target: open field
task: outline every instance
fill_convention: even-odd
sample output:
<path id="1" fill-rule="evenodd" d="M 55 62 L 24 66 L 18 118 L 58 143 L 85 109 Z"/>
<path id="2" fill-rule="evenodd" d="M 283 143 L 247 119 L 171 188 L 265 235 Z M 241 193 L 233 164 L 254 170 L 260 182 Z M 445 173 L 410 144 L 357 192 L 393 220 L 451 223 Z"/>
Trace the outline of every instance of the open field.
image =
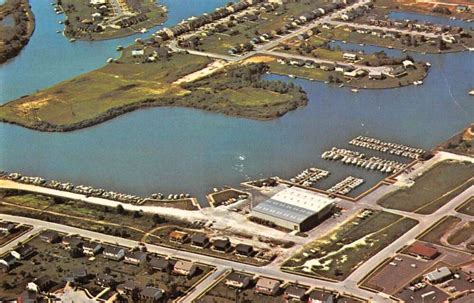
<path id="1" fill-rule="evenodd" d="M 449 216 L 444 218 L 438 223 L 436 223 L 435 227 L 429 231 L 429 232 L 422 235 L 419 239 L 420 240 L 431 243 L 441 245 L 443 245 L 440 240 L 445 234 L 448 231 L 461 221 L 462 220 L 458 218 L 453 216 Z"/>
<path id="2" fill-rule="evenodd" d="M 466 201 L 462 206 L 457 209 L 458 212 L 472 216 L 474 216 L 474 197 L 472 197 Z"/>
<path id="3" fill-rule="evenodd" d="M 0 64 L 11 58 L 15 57 L 28 42 L 35 29 L 35 18 L 27 0 L 6 0 L 0 7 Z"/>
<path id="4" fill-rule="evenodd" d="M 205 57 L 182 54 L 174 54 L 170 58 L 162 59 L 155 63 L 138 64 L 112 63 L 98 69 L 29 96 L 24 97 L 0 106 L 0 120 L 43 131 L 69 131 L 94 125 L 139 108 L 155 106 L 170 106 L 191 107 L 204 110 L 255 119 L 272 119 L 307 103 L 306 94 L 297 86 L 280 82 L 261 81 L 260 78 L 266 70 L 265 65 L 256 65 L 234 66 L 191 83 L 175 84 L 173 82 L 210 64 L 211 60 Z"/>
<path id="5" fill-rule="evenodd" d="M 60 198 L 56 198 L 40 195 L 26 193 L 4 192 L 0 208 L 3 213 L 21 216 L 31 217 L 63 224 L 94 231 L 140 240 L 146 232 L 159 226 L 176 223 L 169 218 L 163 218 L 159 216 L 137 212 L 133 212 L 94 205 L 79 201 L 68 201 Z"/>
<path id="6" fill-rule="evenodd" d="M 15 297 L 25 289 L 26 284 L 36 278 L 47 276 L 54 282 L 53 289 L 58 289 L 64 287 L 65 283 L 64 278 L 77 268 L 86 268 L 88 277 L 79 285 L 89 290 L 92 294 L 96 295 L 105 288 L 95 284 L 95 274 L 109 273 L 118 284 L 128 280 L 134 280 L 144 287 L 147 285 L 154 285 L 169 292 L 171 299 L 181 295 L 191 287 L 202 277 L 209 272 L 212 268 L 198 263 L 198 270 L 196 274 L 189 279 L 185 277 L 166 272 L 158 272 L 150 269 L 146 266 L 138 266 L 124 263 L 123 261 L 115 261 L 104 258 L 102 254 L 97 255 L 93 259 L 82 256 L 72 257 L 70 251 L 64 249 L 61 244 L 50 244 L 42 241 L 38 236 L 27 243 L 32 246 L 35 250 L 34 254 L 26 260 L 22 261 L 7 274 L 0 275 L 0 287 L 2 290 L 2 295 Z M 171 264 L 177 260 L 171 260 Z M 49 264 L 54 264 L 54 266 L 49 266 Z"/>
<path id="7" fill-rule="evenodd" d="M 417 221 L 399 216 L 394 214 L 378 211 L 365 210 L 356 217 L 349 220 L 329 234 L 307 245 L 294 256 L 285 262 L 282 268 L 293 272 L 300 272 L 306 274 L 339 280 L 343 280 L 360 265 L 417 224 Z"/>
<path id="8" fill-rule="evenodd" d="M 61 0 L 56 2 L 61 4 L 61 6 L 66 15 L 68 20 L 65 24 L 64 34 L 69 38 L 73 38 L 81 40 L 101 40 L 118 38 L 133 34 L 144 28 L 148 29 L 162 23 L 166 20 L 166 16 L 165 9 L 152 0 L 135 0 L 130 2 L 134 4 L 134 8 L 127 5 L 123 8 L 123 15 L 119 16 L 115 15 L 113 5 L 109 3 L 106 10 L 97 9 L 87 1 Z M 83 30 L 87 25 L 101 27 L 101 30 Z M 123 20 L 127 20 L 131 25 L 122 27 L 118 23 Z M 91 17 L 95 13 L 101 13 L 101 17 L 97 18 Z"/>
<path id="9" fill-rule="evenodd" d="M 456 246 L 461 244 L 467 241 L 474 236 L 474 221 L 470 221 L 462 225 L 459 229 L 448 236 L 447 241 L 450 244 Z M 474 238 L 473 241 L 474 243 Z"/>
<path id="10" fill-rule="evenodd" d="M 474 252 L 474 239 L 472 235 L 474 234 L 474 221 L 464 221 L 457 217 L 451 216 L 447 216 L 435 224 L 433 226 L 429 231 L 421 236 L 419 240 L 460 250 L 468 252 Z"/>
<path id="11" fill-rule="evenodd" d="M 431 214 L 452 199 L 472 185 L 474 181 L 472 177 L 474 174 L 474 164 L 455 161 L 445 161 L 438 164 L 414 180 L 414 184 L 409 187 L 400 189 L 381 198 L 377 203 L 384 207 L 423 214 Z"/>

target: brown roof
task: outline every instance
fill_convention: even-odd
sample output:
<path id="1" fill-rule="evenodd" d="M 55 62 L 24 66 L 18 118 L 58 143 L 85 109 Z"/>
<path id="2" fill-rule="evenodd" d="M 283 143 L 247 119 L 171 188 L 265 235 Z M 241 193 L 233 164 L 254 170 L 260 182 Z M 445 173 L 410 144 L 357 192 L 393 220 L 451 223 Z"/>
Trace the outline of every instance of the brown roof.
<path id="1" fill-rule="evenodd" d="M 187 237 L 189 235 L 186 233 L 181 231 L 175 230 L 176 231 L 172 231 L 169 235 L 171 238 L 178 239 L 183 239 Z"/>
<path id="2" fill-rule="evenodd" d="M 280 281 L 263 277 L 259 279 L 256 285 L 256 287 L 266 288 L 271 289 L 280 285 Z"/>
<path id="3" fill-rule="evenodd" d="M 418 255 L 429 259 L 434 259 L 439 253 L 437 249 L 431 246 L 418 242 L 415 243 L 409 247 L 408 252 L 410 254 Z"/>

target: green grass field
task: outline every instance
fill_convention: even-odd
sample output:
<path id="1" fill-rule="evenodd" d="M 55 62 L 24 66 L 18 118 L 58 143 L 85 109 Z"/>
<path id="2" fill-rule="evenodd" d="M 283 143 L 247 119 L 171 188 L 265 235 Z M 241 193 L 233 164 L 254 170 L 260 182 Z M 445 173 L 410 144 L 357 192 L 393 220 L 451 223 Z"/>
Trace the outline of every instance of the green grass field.
<path id="1" fill-rule="evenodd" d="M 423 214 L 430 214 L 437 210 L 469 187 L 473 183 L 472 176 L 474 176 L 474 164 L 454 161 L 444 161 L 435 166 L 421 176 L 415 179 L 415 184 L 411 187 L 400 189 L 381 198 L 377 203 L 384 207 Z"/>

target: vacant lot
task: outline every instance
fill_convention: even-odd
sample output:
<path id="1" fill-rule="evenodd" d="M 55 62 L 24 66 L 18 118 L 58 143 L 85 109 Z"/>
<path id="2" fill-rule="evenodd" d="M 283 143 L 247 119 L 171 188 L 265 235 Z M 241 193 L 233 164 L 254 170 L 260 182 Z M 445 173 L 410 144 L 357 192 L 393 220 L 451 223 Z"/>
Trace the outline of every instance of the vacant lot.
<path id="1" fill-rule="evenodd" d="M 144 286 L 149 285 L 153 285 L 168 291 L 172 289 L 177 289 L 173 292 L 176 297 L 183 293 L 196 283 L 200 278 L 211 270 L 210 268 L 200 264 L 198 266 L 198 273 L 189 280 L 185 277 L 163 272 L 156 272 L 147 270 L 147 266 L 138 266 L 126 264 L 122 261 L 118 261 L 109 260 L 100 255 L 96 256 L 93 260 L 86 257 L 79 257 L 75 258 L 71 257 L 70 252 L 62 248 L 60 244 L 48 244 L 37 237 L 27 243 L 35 248 L 35 254 L 26 260 L 22 261 L 13 269 L 7 274 L 0 275 L 0 287 L 2 295 L 11 296 L 17 295 L 25 289 L 26 284 L 36 278 L 47 276 L 56 284 L 54 288 L 58 289 L 65 285 L 64 278 L 75 269 L 82 268 L 87 269 L 88 277 L 82 286 L 90 290 L 92 294 L 98 294 L 103 288 L 95 284 L 95 275 L 102 273 L 110 273 L 119 284 L 131 279 Z"/>
<path id="2" fill-rule="evenodd" d="M 471 197 L 469 200 L 464 203 L 461 207 L 457 209 L 458 212 L 472 216 L 474 216 L 474 197 Z"/>
<path id="3" fill-rule="evenodd" d="M 417 224 L 415 220 L 384 212 L 378 211 L 370 211 L 366 210 L 354 218 L 347 221 L 340 227 L 331 233 L 309 244 L 303 249 L 290 259 L 284 263 L 283 268 L 289 270 L 339 280 L 343 280 L 362 263 L 377 253 L 398 238 Z"/>
<path id="4" fill-rule="evenodd" d="M 465 224 L 457 230 L 448 236 L 447 241 L 449 244 L 457 246 L 462 244 L 469 240 L 469 239 L 473 237 L 474 233 L 474 221 L 469 221 L 471 222 L 465 222 Z"/>
<path id="5" fill-rule="evenodd" d="M 458 218 L 453 216 L 448 216 L 439 221 L 440 222 L 435 223 L 435 225 L 429 232 L 422 235 L 419 239 L 420 240 L 427 242 L 433 243 L 434 244 L 443 245 L 440 240 L 446 233 L 447 232 L 454 227 L 462 220 Z"/>
<path id="6" fill-rule="evenodd" d="M 381 198 L 377 203 L 384 207 L 423 214 L 431 214 L 472 185 L 474 180 L 472 177 L 474 174 L 474 164 L 470 163 L 453 161 L 445 161 L 438 164 L 422 175 L 414 180 L 416 182 L 411 187 L 400 189 Z"/>
<path id="7" fill-rule="evenodd" d="M 139 212 L 130 212 L 119 208 L 117 209 L 95 205 L 79 201 L 68 200 L 23 192 L 11 192 L 3 195 L 5 195 L 0 203 L 0 210 L 4 213 L 35 218 L 64 224 L 93 231 L 140 240 L 143 235 L 148 231 L 157 227 L 179 222 L 164 218 L 156 215 L 152 215 Z"/>

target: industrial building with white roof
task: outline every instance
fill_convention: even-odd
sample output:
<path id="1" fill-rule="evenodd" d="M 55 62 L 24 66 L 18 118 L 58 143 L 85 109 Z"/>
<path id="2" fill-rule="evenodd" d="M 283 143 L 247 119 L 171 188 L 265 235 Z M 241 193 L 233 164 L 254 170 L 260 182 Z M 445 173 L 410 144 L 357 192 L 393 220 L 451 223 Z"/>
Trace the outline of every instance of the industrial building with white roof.
<path id="1" fill-rule="evenodd" d="M 276 194 L 269 199 L 264 201 L 252 208 L 251 215 L 256 218 L 271 222 L 278 226 L 291 230 L 306 231 L 311 229 L 330 215 L 335 205 L 334 200 L 320 194 L 296 187 L 292 187 L 281 191 Z"/>

